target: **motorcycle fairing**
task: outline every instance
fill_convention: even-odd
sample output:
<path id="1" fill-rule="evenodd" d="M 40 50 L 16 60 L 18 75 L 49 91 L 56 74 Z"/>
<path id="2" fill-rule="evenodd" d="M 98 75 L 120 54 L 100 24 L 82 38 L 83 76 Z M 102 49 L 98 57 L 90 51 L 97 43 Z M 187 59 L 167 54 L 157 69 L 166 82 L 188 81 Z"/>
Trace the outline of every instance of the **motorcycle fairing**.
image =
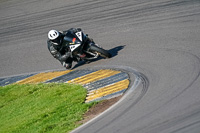
<path id="1" fill-rule="evenodd" d="M 71 51 L 71 52 L 75 52 L 75 54 L 79 52 L 82 48 L 83 47 L 79 47 L 83 42 L 83 41 L 85 37 L 85 36 L 82 31 L 80 31 L 75 33 L 73 32 L 68 32 L 65 36 L 63 40 L 63 44 L 65 47 L 69 47 Z"/>

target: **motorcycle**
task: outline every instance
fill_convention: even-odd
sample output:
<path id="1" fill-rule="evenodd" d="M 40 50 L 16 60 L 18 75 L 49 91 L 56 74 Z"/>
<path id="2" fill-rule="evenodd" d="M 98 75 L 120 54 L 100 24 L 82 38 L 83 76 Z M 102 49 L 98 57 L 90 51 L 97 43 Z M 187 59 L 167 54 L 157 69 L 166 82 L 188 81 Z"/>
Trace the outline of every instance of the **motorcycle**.
<path id="1" fill-rule="evenodd" d="M 86 61 L 90 61 L 94 59 L 96 59 L 100 56 L 104 58 L 110 58 L 111 56 L 111 54 L 106 50 L 101 47 L 93 42 L 88 36 L 88 35 L 83 33 L 82 31 L 77 31 L 79 32 L 68 32 L 65 36 L 63 40 L 64 47 L 68 47 L 71 53 L 71 56 L 76 59 L 76 61 L 84 60 Z"/>

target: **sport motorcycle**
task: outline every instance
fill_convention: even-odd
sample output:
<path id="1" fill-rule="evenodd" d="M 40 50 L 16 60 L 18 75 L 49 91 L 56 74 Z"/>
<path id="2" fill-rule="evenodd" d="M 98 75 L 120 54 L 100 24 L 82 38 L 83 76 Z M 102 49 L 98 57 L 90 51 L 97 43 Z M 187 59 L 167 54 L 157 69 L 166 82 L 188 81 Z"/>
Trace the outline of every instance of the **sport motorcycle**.
<path id="1" fill-rule="evenodd" d="M 70 53 L 71 51 L 71 56 L 77 61 L 85 60 L 86 61 L 90 61 L 94 59 L 96 59 L 100 56 L 104 58 L 110 58 L 111 56 L 111 55 L 108 51 L 104 49 L 100 46 L 99 45 L 94 43 L 93 40 L 90 39 L 87 34 L 85 34 L 81 31 L 77 31 L 79 32 L 70 32 L 66 33 L 66 34 L 63 40 L 63 46 L 69 48 Z"/>

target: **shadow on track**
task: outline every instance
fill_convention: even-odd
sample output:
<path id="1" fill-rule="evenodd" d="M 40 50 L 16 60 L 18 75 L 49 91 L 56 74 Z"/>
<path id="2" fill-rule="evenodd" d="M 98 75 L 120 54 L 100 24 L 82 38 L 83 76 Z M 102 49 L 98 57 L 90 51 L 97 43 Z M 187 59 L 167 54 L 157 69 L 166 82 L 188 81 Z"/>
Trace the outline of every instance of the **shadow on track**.
<path id="1" fill-rule="evenodd" d="M 111 58 L 118 55 L 118 52 L 124 48 L 126 46 L 124 45 L 122 46 L 118 46 L 107 51 L 109 51 L 109 53 L 113 56 Z"/>
<path id="2" fill-rule="evenodd" d="M 112 55 L 111 58 L 117 56 L 119 51 L 123 49 L 125 46 L 125 45 L 121 46 L 118 46 L 113 48 L 107 51 Z M 99 60 L 104 59 L 103 57 L 99 57 L 99 58 L 89 61 L 81 61 L 76 64 L 72 69 L 74 69 L 85 64 L 89 64 L 91 62 L 95 62 Z"/>

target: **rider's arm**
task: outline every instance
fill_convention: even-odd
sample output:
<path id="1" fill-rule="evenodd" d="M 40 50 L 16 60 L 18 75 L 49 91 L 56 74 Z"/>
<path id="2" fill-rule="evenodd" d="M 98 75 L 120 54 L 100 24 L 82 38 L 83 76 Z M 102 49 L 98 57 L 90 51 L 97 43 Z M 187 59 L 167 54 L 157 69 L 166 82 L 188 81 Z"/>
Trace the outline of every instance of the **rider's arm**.
<path id="1" fill-rule="evenodd" d="M 60 61 L 66 61 L 67 59 L 68 57 L 69 59 L 70 53 L 71 52 L 67 52 L 63 55 L 61 55 L 61 53 L 50 43 L 52 42 L 48 42 L 48 48 L 50 52 L 53 56 L 55 58 L 59 60 Z"/>
<path id="2" fill-rule="evenodd" d="M 59 60 L 60 60 L 61 56 L 60 52 L 59 52 L 52 46 L 50 46 L 49 50 L 50 52 L 53 56 L 55 58 Z"/>

